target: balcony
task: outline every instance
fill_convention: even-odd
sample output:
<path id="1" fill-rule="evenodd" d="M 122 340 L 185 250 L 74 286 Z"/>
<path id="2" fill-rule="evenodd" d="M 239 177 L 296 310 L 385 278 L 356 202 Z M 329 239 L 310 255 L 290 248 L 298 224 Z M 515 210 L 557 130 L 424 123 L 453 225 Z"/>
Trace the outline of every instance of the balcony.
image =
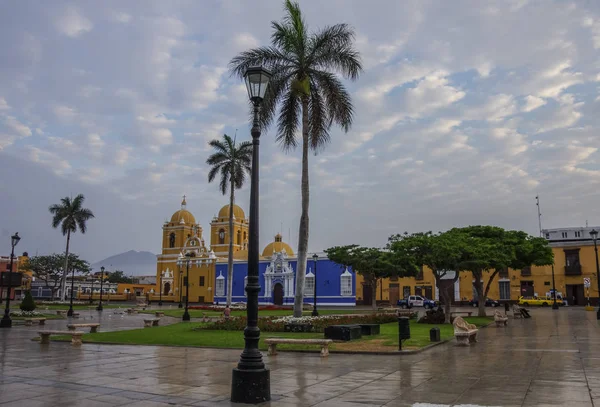
<path id="1" fill-rule="evenodd" d="M 579 264 L 575 264 L 573 265 L 565 266 L 565 275 L 580 275 L 582 274 L 581 265 Z"/>

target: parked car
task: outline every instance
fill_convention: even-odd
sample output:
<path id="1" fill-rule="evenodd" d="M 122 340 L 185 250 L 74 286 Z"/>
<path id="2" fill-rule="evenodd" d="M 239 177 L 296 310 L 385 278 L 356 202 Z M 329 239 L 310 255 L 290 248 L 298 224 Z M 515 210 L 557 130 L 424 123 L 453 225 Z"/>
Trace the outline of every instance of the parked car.
<path id="1" fill-rule="evenodd" d="M 487 307 L 499 307 L 500 305 L 499 301 L 488 298 L 486 298 L 485 305 Z M 478 307 L 478 301 L 477 299 L 473 299 L 469 301 L 469 305 L 474 307 Z"/>
<path id="2" fill-rule="evenodd" d="M 553 298 L 549 297 L 526 297 L 520 296 L 517 304 L 527 306 L 527 305 L 550 306 L 553 302 Z M 556 301 L 559 306 L 563 306 L 563 301 L 557 297 Z"/>
<path id="3" fill-rule="evenodd" d="M 412 295 L 407 298 L 399 300 L 398 299 L 397 306 L 404 309 L 411 308 L 415 306 L 422 306 L 428 309 L 432 309 L 437 305 L 436 301 L 428 299 L 425 297 L 416 295 Z"/>

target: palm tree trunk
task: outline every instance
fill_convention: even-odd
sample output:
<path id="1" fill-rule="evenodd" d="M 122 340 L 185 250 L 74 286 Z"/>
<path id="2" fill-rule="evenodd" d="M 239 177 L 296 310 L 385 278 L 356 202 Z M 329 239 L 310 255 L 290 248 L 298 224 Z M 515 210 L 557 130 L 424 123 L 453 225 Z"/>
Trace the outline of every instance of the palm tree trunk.
<path id="1" fill-rule="evenodd" d="M 232 293 L 233 271 L 233 244 L 234 234 L 233 229 L 234 189 L 234 182 L 232 176 L 230 188 L 231 189 L 230 194 L 229 217 L 229 247 L 228 260 L 227 291 L 226 306 L 230 307 L 232 299 Z"/>
<path id="2" fill-rule="evenodd" d="M 68 258 L 69 254 L 70 234 L 70 230 L 68 230 L 67 237 L 66 249 L 65 254 L 65 264 L 63 272 L 63 274 L 61 282 L 61 291 L 60 289 L 61 296 L 61 300 L 65 299 L 66 291 L 66 277 L 68 273 Z"/>
<path id="3" fill-rule="evenodd" d="M 294 317 L 301 317 L 302 314 L 307 257 L 307 251 L 309 232 L 309 186 L 308 163 L 309 133 L 308 114 L 308 99 L 305 95 L 302 100 L 302 168 L 301 183 L 302 211 L 300 221 L 297 259 L 296 282 L 296 286 L 294 308 Z"/>

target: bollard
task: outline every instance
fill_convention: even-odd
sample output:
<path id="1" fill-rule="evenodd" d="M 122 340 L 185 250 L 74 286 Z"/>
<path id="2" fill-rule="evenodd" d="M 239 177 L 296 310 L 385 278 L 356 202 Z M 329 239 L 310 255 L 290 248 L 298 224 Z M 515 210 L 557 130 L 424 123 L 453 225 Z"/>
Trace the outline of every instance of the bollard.
<path id="1" fill-rule="evenodd" d="M 399 339 L 399 351 L 403 350 L 402 349 L 402 340 L 410 339 L 410 331 L 409 318 L 407 317 L 400 317 L 399 319 L 398 317 Z"/>
<path id="2" fill-rule="evenodd" d="M 435 328 L 431 328 L 430 333 L 430 342 L 438 342 L 441 340 L 440 329 L 437 327 L 433 327 Z"/>

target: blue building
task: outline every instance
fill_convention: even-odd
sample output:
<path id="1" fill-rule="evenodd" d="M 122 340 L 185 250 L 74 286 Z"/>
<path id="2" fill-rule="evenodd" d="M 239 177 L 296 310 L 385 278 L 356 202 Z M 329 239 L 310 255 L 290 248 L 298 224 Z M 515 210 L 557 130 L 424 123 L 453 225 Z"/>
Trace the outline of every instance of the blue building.
<path id="1" fill-rule="evenodd" d="M 304 304 L 313 304 L 315 284 L 317 291 L 317 305 L 326 306 L 355 306 L 356 281 L 354 273 L 331 261 L 325 257 L 320 257 L 316 262 L 312 258 L 308 259 L 304 295 Z M 274 251 L 268 259 L 264 259 L 267 253 L 263 252 L 263 259 L 259 263 L 259 280 L 261 288 L 259 295 L 259 304 L 264 305 L 290 305 L 294 304 L 297 258 L 289 258 L 284 247 L 282 251 Z M 245 260 L 235 260 L 234 265 L 232 288 L 232 303 L 246 303 L 245 287 L 247 283 L 248 265 Z M 224 261 L 216 263 L 215 297 L 214 301 L 220 303 L 226 302 L 227 277 L 228 263 Z M 271 246 L 286 245 L 280 240 L 281 236 L 277 235 L 274 242 L 265 248 L 265 252 L 271 250 Z"/>

